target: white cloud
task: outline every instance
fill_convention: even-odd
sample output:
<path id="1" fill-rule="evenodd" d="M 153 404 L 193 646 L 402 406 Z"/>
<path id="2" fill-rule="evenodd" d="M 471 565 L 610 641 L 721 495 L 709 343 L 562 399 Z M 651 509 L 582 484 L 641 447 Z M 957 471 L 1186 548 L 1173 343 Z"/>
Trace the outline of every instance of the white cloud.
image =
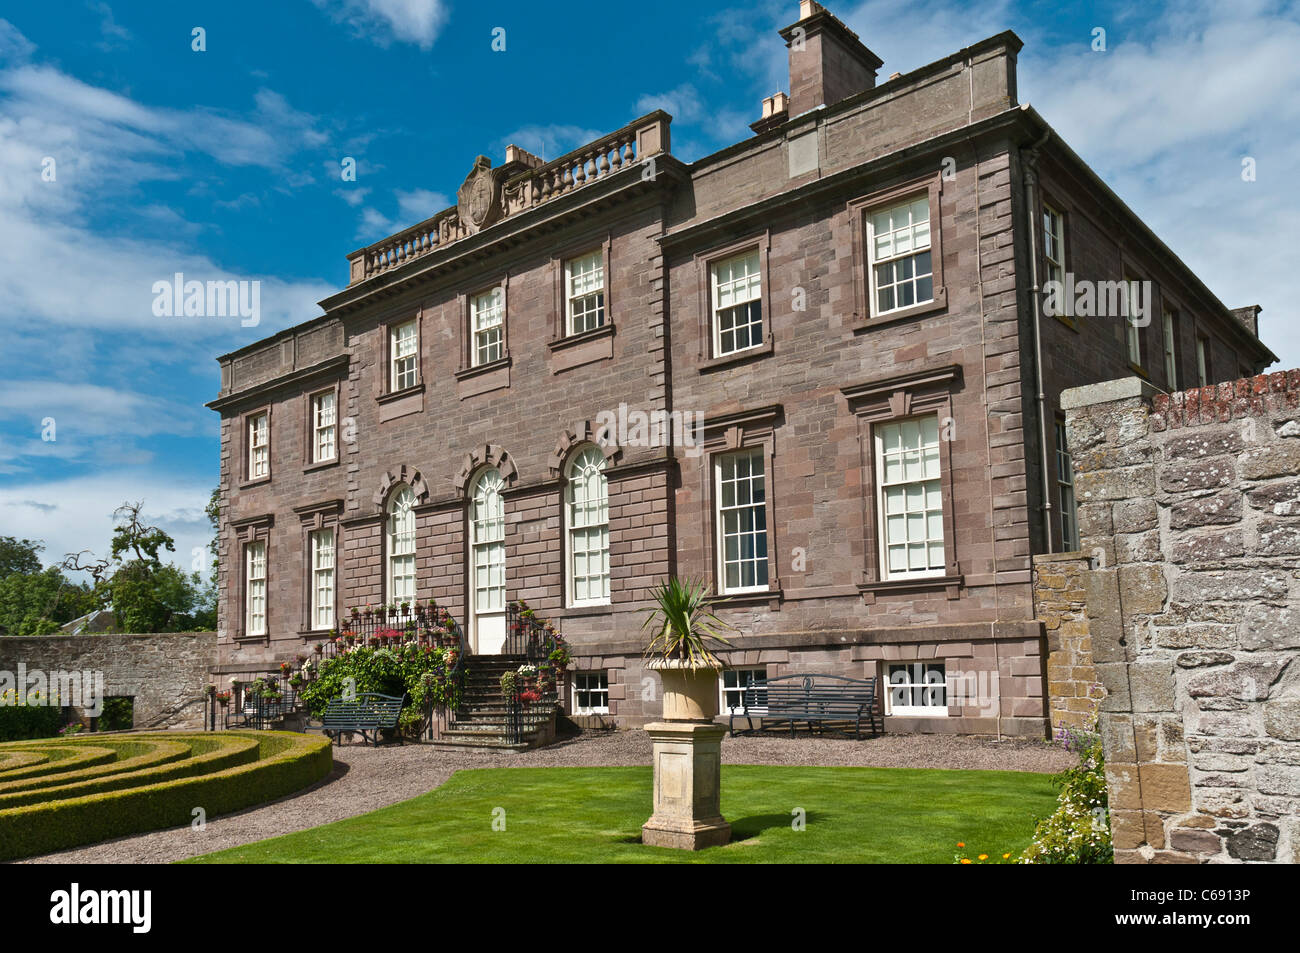
<path id="1" fill-rule="evenodd" d="M 361 241 L 374 242 L 421 222 L 453 204 L 454 200 L 448 198 L 444 193 L 421 189 L 409 190 L 398 190 L 393 193 L 398 205 L 397 214 L 391 218 L 372 206 L 363 209 L 357 235 Z M 354 202 L 345 197 L 349 205 L 358 205 L 360 200 Z"/>
<path id="2" fill-rule="evenodd" d="M 555 159 L 614 130 L 595 130 L 572 124 L 533 124 L 517 128 L 496 142 L 503 158 L 506 145 L 514 144 L 548 161 Z"/>
<path id="3" fill-rule="evenodd" d="M 113 528 L 113 511 L 124 502 L 144 501 L 143 519 L 171 534 L 176 542 L 175 554 L 163 553 L 164 561 L 173 561 L 187 572 L 192 570 L 196 546 L 200 554 L 200 571 L 206 572 L 211 560 L 206 548 L 212 536 L 204 510 L 216 479 L 210 485 L 130 468 L 120 468 L 89 476 L 54 481 L 0 486 L 0 521 L 5 527 L 5 535 L 43 540 L 45 544 L 43 558 L 46 564 L 58 564 L 66 554 L 89 550 L 106 559 Z"/>
<path id="4" fill-rule="evenodd" d="M 35 46 L 8 20 L 0 19 L 0 59 L 5 59 L 14 62 L 22 62 L 29 58 L 35 50 Z"/>
<path id="5" fill-rule="evenodd" d="M 447 10 L 442 0 L 311 0 L 315 5 L 335 21 L 347 24 L 355 34 L 385 47 L 394 41 L 417 44 L 423 50 L 430 50 L 447 16 Z"/>

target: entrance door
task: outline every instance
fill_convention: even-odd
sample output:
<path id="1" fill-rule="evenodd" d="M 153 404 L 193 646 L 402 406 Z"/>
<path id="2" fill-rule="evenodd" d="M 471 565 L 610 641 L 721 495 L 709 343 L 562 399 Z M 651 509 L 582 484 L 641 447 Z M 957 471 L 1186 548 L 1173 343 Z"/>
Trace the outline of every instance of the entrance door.
<path id="1" fill-rule="evenodd" d="M 491 655 L 503 653 L 506 634 L 505 611 L 505 568 L 504 509 L 501 491 L 503 480 L 498 470 L 489 467 L 480 473 L 474 484 L 470 514 L 470 538 L 471 620 L 474 651 L 478 654 Z"/>

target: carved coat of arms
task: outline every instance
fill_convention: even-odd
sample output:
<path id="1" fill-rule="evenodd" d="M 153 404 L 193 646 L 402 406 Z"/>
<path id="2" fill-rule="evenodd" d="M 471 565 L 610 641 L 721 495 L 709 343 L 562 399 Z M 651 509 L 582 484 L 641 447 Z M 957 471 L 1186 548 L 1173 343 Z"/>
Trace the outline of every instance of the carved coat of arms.
<path id="1" fill-rule="evenodd" d="M 486 227 L 497 218 L 500 208 L 500 192 L 497 179 L 491 168 L 491 162 L 486 156 L 478 156 L 471 171 L 458 191 L 458 214 L 462 224 L 476 230 Z"/>

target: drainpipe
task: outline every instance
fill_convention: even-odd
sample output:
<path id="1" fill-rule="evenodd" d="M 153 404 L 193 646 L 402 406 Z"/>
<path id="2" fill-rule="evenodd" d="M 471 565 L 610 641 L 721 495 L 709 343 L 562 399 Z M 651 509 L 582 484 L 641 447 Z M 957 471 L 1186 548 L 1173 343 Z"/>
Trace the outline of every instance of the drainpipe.
<path id="1" fill-rule="evenodd" d="M 1041 468 L 1044 518 L 1048 553 L 1055 552 L 1052 529 L 1052 512 L 1046 431 L 1046 406 L 1043 373 L 1039 286 L 1037 262 L 1035 200 L 1036 173 L 1034 169 L 1039 153 L 1052 136 L 1052 129 L 1046 128 L 1041 137 L 1023 152 L 1024 172 L 1024 195 L 1028 222 L 1029 266 L 1031 283 L 1032 321 L 1035 355 L 1035 369 L 1040 446 L 1040 462 Z"/>

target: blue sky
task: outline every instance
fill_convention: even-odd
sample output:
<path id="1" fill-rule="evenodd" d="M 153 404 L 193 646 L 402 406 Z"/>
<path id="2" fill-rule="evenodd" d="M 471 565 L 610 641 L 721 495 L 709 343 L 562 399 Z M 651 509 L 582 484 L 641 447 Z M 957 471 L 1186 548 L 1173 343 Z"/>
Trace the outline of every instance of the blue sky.
<path id="1" fill-rule="evenodd" d="M 553 157 L 657 107 L 673 114 L 673 152 L 689 161 L 747 136 L 763 97 L 786 87 L 786 52 L 775 30 L 797 19 L 797 0 L 729 6 L 669 1 L 582 6 L 523 3 L 470 4 L 433 0 L 224 0 L 218 3 L 62 1 L 9 7 L 0 26 L 0 534 L 44 538 L 50 562 L 71 550 L 105 550 L 113 507 L 143 498 L 147 513 L 176 536 L 182 565 L 209 536 L 202 508 L 218 476 L 217 416 L 203 407 L 219 388 L 215 356 L 320 313 L 316 302 L 346 282 L 345 254 L 446 207 L 478 153 L 501 162 L 507 142 Z M 844 1 L 827 4 L 886 62 L 881 76 L 910 70 L 1009 27 L 1021 35 L 1020 100 L 1031 103 L 1228 305 L 1262 304 L 1262 334 L 1288 367 L 1300 366 L 1300 337 L 1286 293 L 1300 234 L 1293 174 L 1300 148 L 1300 11 L 1294 3 L 1087 4 Z M 180 271 L 188 278 L 259 280 L 262 312 L 258 327 L 243 327 L 237 318 L 156 318 L 152 285 Z M 1241 180 L 1242 157 L 1256 159 L 1256 181 Z M 341 181 L 340 162 L 357 161 L 357 181 Z M 1091 49 L 1096 27 L 1106 30 L 1106 52 Z M 194 27 L 205 30 L 206 51 L 192 50 Z M 505 30 L 505 51 L 491 49 L 496 27 Z M 41 439 L 47 417 L 55 421 L 54 441 Z M 42 177 L 47 157 L 54 159 L 54 181 Z"/>

